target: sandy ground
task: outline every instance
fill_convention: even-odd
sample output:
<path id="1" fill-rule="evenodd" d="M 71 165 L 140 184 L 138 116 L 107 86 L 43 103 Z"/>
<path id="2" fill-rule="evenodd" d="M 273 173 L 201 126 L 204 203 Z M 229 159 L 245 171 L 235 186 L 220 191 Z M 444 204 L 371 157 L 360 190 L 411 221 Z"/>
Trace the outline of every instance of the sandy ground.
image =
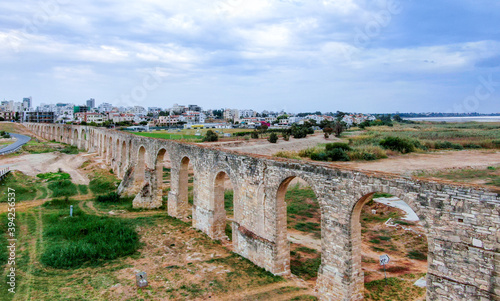
<path id="1" fill-rule="evenodd" d="M 336 162 L 331 165 L 346 166 L 359 170 L 386 172 L 407 175 L 412 175 L 419 171 L 428 171 L 450 169 L 483 168 L 500 165 L 500 152 L 492 150 L 465 150 L 461 151 L 442 151 L 430 153 L 414 153 L 405 155 L 397 156 L 371 162 L 367 161 L 349 162 Z M 236 146 L 230 144 L 226 146 L 222 144 L 221 147 L 237 152 L 248 153 L 271 156 L 279 151 L 298 151 L 315 146 L 320 143 L 329 143 L 341 140 L 334 138 L 325 139 L 321 134 L 316 134 L 303 139 L 296 139 L 290 138 L 290 141 L 279 140 L 277 144 L 271 144 L 267 140 L 249 141 Z"/>
<path id="2" fill-rule="evenodd" d="M 313 135 L 309 135 L 303 139 L 295 139 L 291 137 L 289 141 L 285 141 L 281 139 L 275 144 L 268 142 L 266 139 L 252 140 L 245 142 L 240 146 L 235 146 L 231 145 L 225 146 L 222 143 L 221 147 L 231 150 L 239 152 L 248 153 L 271 156 L 279 151 L 296 151 L 307 148 L 315 146 L 320 143 L 329 143 L 339 141 L 341 140 L 333 137 L 325 139 L 323 135 L 317 133 Z"/>
<path id="3" fill-rule="evenodd" d="M 89 185 L 89 180 L 85 173 L 78 169 L 85 161 L 89 160 L 91 154 L 81 153 L 77 155 L 69 155 L 56 152 L 51 153 L 37 154 L 30 154 L 7 158 L 0 158 L 0 165 L 5 166 L 9 166 L 11 170 L 17 170 L 22 172 L 27 175 L 34 177 L 39 173 L 56 172 L 60 169 L 64 172 L 69 173 L 72 179 L 75 184 L 82 184 Z"/>
<path id="4" fill-rule="evenodd" d="M 411 175 L 419 171 L 428 171 L 450 169 L 481 168 L 485 168 L 489 166 L 496 166 L 500 165 L 500 151 L 465 150 L 463 151 L 443 151 L 425 154 L 411 154 L 370 162 L 336 162 L 335 165 L 346 165 L 352 168 L 360 170 L 388 172 L 407 175 Z"/>

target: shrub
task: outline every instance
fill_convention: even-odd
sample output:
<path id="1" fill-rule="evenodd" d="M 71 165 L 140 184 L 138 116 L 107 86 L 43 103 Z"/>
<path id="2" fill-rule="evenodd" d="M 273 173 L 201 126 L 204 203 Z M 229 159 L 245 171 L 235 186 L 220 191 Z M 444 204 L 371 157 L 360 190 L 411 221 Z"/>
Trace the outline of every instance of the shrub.
<path id="1" fill-rule="evenodd" d="M 385 148 L 388 149 L 395 151 L 398 151 L 404 154 L 405 153 L 409 153 L 415 151 L 415 142 L 408 139 L 397 137 L 386 137 L 380 141 L 380 145 Z"/>
<path id="2" fill-rule="evenodd" d="M 317 161 L 328 161 L 328 157 L 326 153 L 325 152 L 321 152 L 319 153 L 314 153 L 311 155 L 311 159 Z"/>
<path id="3" fill-rule="evenodd" d="M 334 143 L 327 143 L 325 147 L 326 151 L 330 151 L 338 148 L 343 150 L 345 151 L 349 151 L 353 149 L 346 143 L 336 142 Z"/>
<path id="4" fill-rule="evenodd" d="M 97 196 L 96 201 L 96 202 L 101 203 L 116 203 L 120 202 L 120 198 L 118 194 L 116 192 L 112 192 L 110 193 L 105 195 L 101 195 Z"/>
<path id="5" fill-rule="evenodd" d="M 259 137 L 258 132 L 255 131 L 251 133 L 251 138 L 254 139 L 258 139 Z"/>
<path id="6" fill-rule="evenodd" d="M 272 156 L 277 157 L 292 159 L 301 159 L 298 155 L 298 153 L 293 151 L 281 151 L 277 152 Z"/>
<path id="7" fill-rule="evenodd" d="M 271 133 L 268 140 L 271 143 L 277 143 L 278 139 L 278 135 L 275 133 Z"/>
<path id="8" fill-rule="evenodd" d="M 434 148 L 437 149 L 453 149 L 462 150 L 463 148 L 463 146 L 459 144 L 450 142 L 448 141 L 436 141 L 434 144 Z"/>
<path id="9" fill-rule="evenodd" d="M 78 154 L 79 152 L 78 148 L 75 146 L 67 146 L 63 149 L 59 151 L 62 153 L 69 154 Z"/>
<path id="10" fill-rule="evenodd" d="M 306 157 L 311 158 L 312 154 L 313 154 L 318 151 L 318 149 L 314 147 L 309 148 L 305 149 L 299 151 L 298 154 L 301 157 Z"/>
<path id="11" fill-rule="evenodd" d="M 350 159 L 346 152 L 343 149 L 337 148 L 334 149 L 329 151 L 328 150 L 326 154 L 329 160 L 334 161 L 350 161 Z"/>
<path id="12" fill-rule="evenodd" d="M 474 149 L 479 149 L 483 147 L 481 146 L 476 144 L 470 143 L 464 145 L 465 148 Z"/>
<path id="13" fill-rule="evenodd" d="M 218 141 L 218 136 L 214 131 L 210 130 L 208 130 L 204 138 L 203 137 L 203 141 L 208 142 L 213 142 Z"/>

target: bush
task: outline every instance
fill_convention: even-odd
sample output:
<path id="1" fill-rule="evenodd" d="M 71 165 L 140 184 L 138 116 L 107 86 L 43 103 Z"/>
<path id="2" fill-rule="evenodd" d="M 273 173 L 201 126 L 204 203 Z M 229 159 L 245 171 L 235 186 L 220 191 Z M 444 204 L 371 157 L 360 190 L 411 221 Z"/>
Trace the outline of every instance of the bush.
<path id="1" fill-rule="evenodd" d="M 326 154 L 329 160 L 334 161 L 350 161 L 350 159 L 346 152 L 342 149 L 338 148 L 336 148 L 334 149 L 326 152 Z"/>
<path id="2" fill-rule="evenodd" d="M 218 141 L 218 136 L 214 131 L 210 130 L 208 130 L 204 138 L 203 137 L 203 141 L 208 142 L 213 142 Z"/>
<path id="3" fill-rule="evenodd" d="M 251 138 L 254 139 L 258 139 L 259 137 L 258 132 L 255 131 L 251 133 Z"/>
<path id="4" fill-rule="evenodd" d="M 67 146 L 63 149 L 59 151 L 62 153 L 69 154 L 78 154 L 79 152 L 78 148 L 75 146 Z"/>
<path id="5" fill-rule="evenodd" d="M 337 148 L 341 149 L 345 151 L 349 151 L 353 149 L 346 143 L 336 142 L 334 143 L 327 143 L 325 147 L 326 151 L 330 151 Z"/>
<path id="6" fill-rule="evenodd" d="M 447 141 L 437 141 L 436 143 L 435 141 L 434 148 L 437 149 L 451 149 L 462 150 L 463 148 L 463 146 L 459 144 L 454 143 Z"/>
<path id="7" fill-rule="evenodd" d="M 326 153 L 325 152 L 321 152 L 319 153 L 314 153 L 311 155 L 311 159 L 317 161 L 328 161 L 328 157 Z"/>
<path id="8" fill-rule="evenodd" d="M 96 201 L 96 202 L 101 203 L 116 203 L 120 202 L 120 198 L 118 194 L 116 192 L 112 192 L 110 193 L 105 195 L 101 195 L 97 196 Z"/>
<path id="9" fill-rule="evenodd" d="M 275 133 L 271 133 L 268 140 L 271 143 L 277 143 L 278 139 L 278 135 Z"/>
<path id="10" fill-rule="evenodd" d="M 318 151 L 318 149 L 314 147 L 310 147 L 312 148 L 303 149 L 305 150 L 300 150 L 298 154 L 299 154 L 300 157 L 304 157 L 311 158 L 311 157 L 314 153 Z"/>
<path id="11" fill-rule="evenodd" d="M 470 143 L 464 145 L 465 148 L 474 149 L 479 149 L 483 147 L 481 146 L 476 144 Z"/>
<path id="12" fill-rule="evenodd" d="M 78 268 L 85 264 L 94 265 L 98 265 L 107 260 L 115 259 L 119 257 L 133 254 L 137 249 L 139 245 L 139 238 L 132 226 L 117 218 L 101 217 L 90 215 L 86 215 L 80 212 L 72 218 L 66 218 L 62 219 L 52 216 L 45 222 L 47 226 L 44 232 L 44 251 L 41 257 L 41 261 L 44 265 L 56 268 Z"/>
<path id="13" fill-rule="evenodd" d="M 386 137 L 380 141 L 380 145 L 385 148 L 388 149 L 395 151 L 398 151 L 404 154 L 405 153 L 409 153 L 415 151 L 416 147 L 415 146 L 416 143 L 413 141 L 408 139 L 397 137 Z"/>

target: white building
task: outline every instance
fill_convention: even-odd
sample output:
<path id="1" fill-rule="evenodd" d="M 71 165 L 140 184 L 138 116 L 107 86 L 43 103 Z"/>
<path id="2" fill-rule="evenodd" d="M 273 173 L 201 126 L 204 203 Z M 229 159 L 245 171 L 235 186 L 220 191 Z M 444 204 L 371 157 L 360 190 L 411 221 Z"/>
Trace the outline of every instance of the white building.
<path id="1" fill-rule="evenodd" d="M 103 103 L 98 106 L 98 111 L 102 113 L 108 112 L 112 111 L 113 107 L 113 105 L 109 103 Z"/>

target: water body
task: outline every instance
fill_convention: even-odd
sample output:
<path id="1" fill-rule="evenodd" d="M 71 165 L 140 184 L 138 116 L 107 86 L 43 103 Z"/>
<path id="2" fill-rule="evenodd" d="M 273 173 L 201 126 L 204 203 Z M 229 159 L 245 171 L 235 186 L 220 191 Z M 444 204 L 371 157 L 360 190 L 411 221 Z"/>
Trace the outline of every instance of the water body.
<path id="1" fill-rule="evenodd" d="M 462 122 L 460 123 L 467 122 L 500 122 L 500 116 L 466 116 L 462 117 L 430 117 L 408 118 L 403 118 L 407 120 L 417 121 L 421 121 L 442 122 L 451 122 L 449 123 L 458 122 Z"/>

